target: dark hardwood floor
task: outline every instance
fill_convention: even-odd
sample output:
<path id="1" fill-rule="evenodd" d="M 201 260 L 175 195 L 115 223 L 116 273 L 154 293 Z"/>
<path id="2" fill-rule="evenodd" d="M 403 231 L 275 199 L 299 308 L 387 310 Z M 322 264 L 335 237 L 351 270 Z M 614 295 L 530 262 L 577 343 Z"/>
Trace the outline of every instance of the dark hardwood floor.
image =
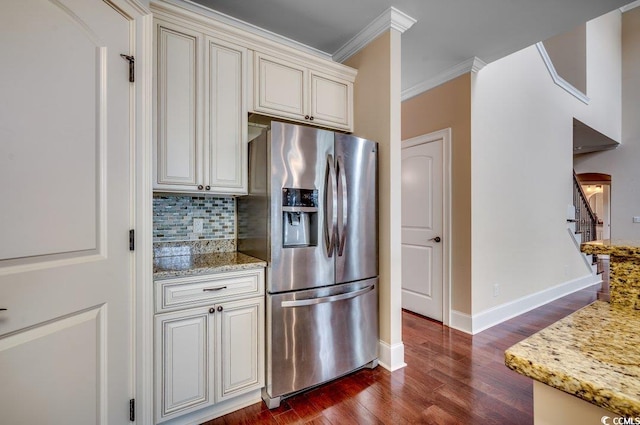
<path id="1" fill-rule="evenodd" d="M 438 323 L 408 312 L 402 312 L 406 367 L 391 373 L 381 367 L 371 370 L 361 370 L 343 378 L 285 400 L 278 409 L 268 410 L 262 402 L 206 423 L 206 425 L 229 424 L 407 424 L 415 423 L 430 424 L 469 424 L 524 425 L 533 423 L 532 381 L 504 367 L 504 350 L 519 341 L 595 300 L 596 290 L 583 290 L 538 308 L 473 336 L 445 327 Z"/>

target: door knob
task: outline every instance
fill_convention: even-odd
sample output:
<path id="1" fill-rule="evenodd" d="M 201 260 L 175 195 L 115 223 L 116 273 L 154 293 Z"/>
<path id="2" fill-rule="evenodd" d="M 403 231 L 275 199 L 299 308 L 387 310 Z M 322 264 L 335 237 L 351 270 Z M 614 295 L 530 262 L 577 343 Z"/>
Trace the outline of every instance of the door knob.
<path id="1" fill-rule="evenodd" d="M 435 237 L 428 240 L 431 241 L 435 241 L 437 243 L 441 242 L 441 238 L 438 236 Z"/>

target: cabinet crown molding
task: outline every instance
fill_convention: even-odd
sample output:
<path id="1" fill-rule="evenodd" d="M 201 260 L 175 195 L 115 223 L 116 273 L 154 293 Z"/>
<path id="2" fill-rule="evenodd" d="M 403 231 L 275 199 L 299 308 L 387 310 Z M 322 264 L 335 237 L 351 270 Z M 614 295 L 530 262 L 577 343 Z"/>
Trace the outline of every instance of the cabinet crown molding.
<path id="1" fill-rule="evenodd" d="M 357 74 L 357 70 L 332 60 L 332 55 L 310 47 L 296 41 L 239 20 L 188 0 L 152 0 L 149 5 L 155 17 L 175 23 L 180 23 L 190 28 L 196 28 L 202 32 L 255 51 L 261 51 L 276 56 L 292 58 L 301 63 L 317 67 L 323 67 L 329 74 L 354 81 Z"/>

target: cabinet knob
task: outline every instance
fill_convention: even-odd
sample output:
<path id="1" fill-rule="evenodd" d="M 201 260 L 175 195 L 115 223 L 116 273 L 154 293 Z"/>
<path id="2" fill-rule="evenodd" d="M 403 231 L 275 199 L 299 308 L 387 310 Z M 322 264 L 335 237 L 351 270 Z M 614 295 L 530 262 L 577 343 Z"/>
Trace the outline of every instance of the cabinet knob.
<path id="1" fill-rule="evenodd" d="M 308 120 L 310 119 L 310 116 L 309 115 L 305 115 L 305 119 Z"/>
<path id="2" fill-rule="evenodd" d="M 313 121 L 314 119 L 313 115 L 312 117 L 311 115 L 309 118 L 310 121 Z"/>
<path id="3" fill-rule="evenodd" d="M 209 309 L 209 313 L 211 314 L 215 313 L 215 309 L 216 308 L 212 307 Z"/>
<path id="4" fill-rule="evenodd" d="M 205 188 L 208 192 L 211 188 L 208 184 Z"/>
<path id="5" fill-rule="evenodd" d="M 197 186 L 198 190 L 203 190 L 204 186 L 203 185 L 199 185 Z"/>
<path id="6" fill-rule="evenodd" d="M 217 309 L 218 313 L 219 312 L 223 311 L 223 307 L 222 306 L 218 306 Z"/>

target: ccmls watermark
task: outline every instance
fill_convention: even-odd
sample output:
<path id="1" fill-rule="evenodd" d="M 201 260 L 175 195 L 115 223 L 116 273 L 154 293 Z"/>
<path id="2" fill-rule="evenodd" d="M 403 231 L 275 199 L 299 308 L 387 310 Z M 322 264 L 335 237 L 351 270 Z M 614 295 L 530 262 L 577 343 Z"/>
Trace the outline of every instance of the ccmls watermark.
<path id="1" fill-rule="evenodd" d="M 634 417 L 636 418 L 628 417 L 614 417 L 612 418 L 608 416 L 603 416 L 601 419 L 601 423 L 604 425 L 640 425 L 640 417 Z"/>

